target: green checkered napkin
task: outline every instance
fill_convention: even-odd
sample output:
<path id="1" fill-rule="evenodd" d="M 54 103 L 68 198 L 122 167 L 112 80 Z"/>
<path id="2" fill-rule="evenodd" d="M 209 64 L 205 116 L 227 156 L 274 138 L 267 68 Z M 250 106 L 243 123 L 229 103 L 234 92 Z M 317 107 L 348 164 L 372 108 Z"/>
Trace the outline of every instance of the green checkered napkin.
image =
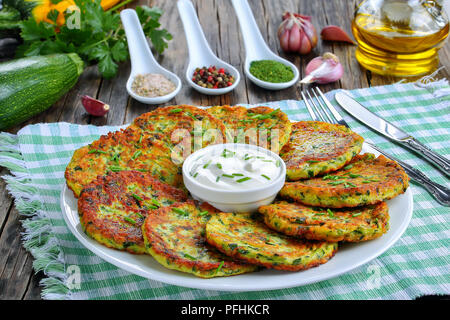
<path id="1" fill-rule="evenodd" d="M 165 284 L 136 276 L 107 263 L 87 250 L 71 233 L 64 222 L 59 203 L 60 193 L 65 182 L 63 174 L 74 150 L 93 141 L 102 135 L 119 127 L 100 127 L 62 123 L 27 125 L 16 135 L 0 133 L 0 165 L 10 169 L 11 175 L 4 176 L 10 193 L 15 197 L 16 208 L 27 218 L 22 221 L 25 229 L 24 245 L 35 258 L 34 267 L 36 271 L 43 270 L 47 277 L 42 280 L 43 289 L 42 296 L 46 299 L 368 299 L 411 299 L 424 294 L 450 294 L 450 209 L 441 206 L 423 189 L 413 183 L 411 187 L 414 197 L 414 211 L 412 220 L 406 232 L 394 246 L 371 263 L 371 269 L 366 265 L 334 279 L 299 287 L 272 291 L 235 293 L 194 289 Z M 445 156 L 450 157 L 450 87 L 445 79 L 434 83 L 399 84 L 349 91 L 352 96 L 378 114 L 418 138 L 428 146 Z M 411 152 L 396 145 L 366 128 L 342 111 L 353 130 L 383 149 L 419 169 L 436 182 L 448 185 L 448 181 L 434 168 Z M 293 120 L 306 120 L 310 119 L 303 102 L 288 100 L 266 104 L 272 107 L 281 109 Z M 67 280 L 73 264 L 81 269 L 81 288 L 68 289 Z M 377 288 L 368 287 L 368 280 L 373 274 L 373 265 L 379 266 L 381 279 Z M 336 106 L 332 91 L 328 96 Z"/>

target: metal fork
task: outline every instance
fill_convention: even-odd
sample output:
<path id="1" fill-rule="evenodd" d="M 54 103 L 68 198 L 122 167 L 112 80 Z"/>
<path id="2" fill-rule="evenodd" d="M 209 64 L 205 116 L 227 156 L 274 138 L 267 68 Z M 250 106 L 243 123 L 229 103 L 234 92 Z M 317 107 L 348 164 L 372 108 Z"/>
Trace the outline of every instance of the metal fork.
<path id="1" fill-rule="evenodd" d="M 348 124 L 325 96 L 319 88 L 315 87 L 310 90 L 305 90 L 306 94 L 302 91 L 301 94 L 309 113 L 314 121 L 321 121 L 330 123 L 343 125 L 350 128 Z M 395 161 L 401 165 L 410 177 L 432 194 L 439 203 L 445 206 L 450 206 L 450 189 L 432 181 L 423 173 L 419 170 L 385 152 L 369 141 L 365 140 L 365 142 L 371 147 L 388 158 Z M 310 93 L 311 90 L 312 96 Z"/>

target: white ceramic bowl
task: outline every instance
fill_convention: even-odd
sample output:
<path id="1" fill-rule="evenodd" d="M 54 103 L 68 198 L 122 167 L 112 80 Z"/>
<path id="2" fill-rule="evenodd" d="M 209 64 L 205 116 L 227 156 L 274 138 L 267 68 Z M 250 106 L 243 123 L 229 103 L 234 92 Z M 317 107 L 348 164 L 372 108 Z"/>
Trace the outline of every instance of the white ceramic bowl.
<path id="1" fill-rule="evenodd" d="M 228 144 L 222 144 L 212 145 L 197 151 L 187 157 L 183 164 L 182 169 L 184 184 L 194 198 L 198 200 L 207 202 L 216 208 L 224 212 L 253 212 L 263 205 L 267 205 L 273 202 L 277 194 L 284 185 L 286 173 L 286 167 L 284 161 L 276 154 L 264 148 L 255 145 L 245 144 L 236 144 L 230 143 Z M 275 179 L 261 186 L 256 187 L 252 187 L 246 190 L 224 190 L 208 186 L 201 184 L 197 181 L 189 174 L 197 159 L 202 156 L 209 153 L 220 152 L 225 148 L 231 150 L 240 147 L 248 148 L 249 151 L 258 151 L 266 154 L 272 158 L 279 161 L 281 165 L 280 175 Z"/>

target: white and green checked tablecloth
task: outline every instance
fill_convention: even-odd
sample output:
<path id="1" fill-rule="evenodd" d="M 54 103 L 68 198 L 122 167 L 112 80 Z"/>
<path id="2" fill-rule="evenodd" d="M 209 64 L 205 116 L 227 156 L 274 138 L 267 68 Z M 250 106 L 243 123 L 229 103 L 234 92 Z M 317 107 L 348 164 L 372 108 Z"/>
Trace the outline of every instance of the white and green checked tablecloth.
<path id="1" fill-rule="evenodd" d="M 15 198 L 16 206 L 21 213 L 28 216 L 23 222 L 25 229 L 24 244 L 31 252 L 35 259 L 34 270 L 43 270 L 48 277 L 43 280 L 43 297 L 49 299 L 65 298 L 70 299 L 381 299 L 412 299 L 423 294 L 450 294 L 450 209 L 441 206 L 423 189 L 412 182 L 411 186 L 414 197 L 414 211 L 411 223 L 403 236 L 391 249 L 370 263 L 372 270 L 366 265 L 334 279 L 300 287 L 271 291 L 234 293 L 230 292 L 208 291 L 168 285 L 136 276 L 107 263 L 84 248 L 70 232 L 63 219 L 59 202 L 60 193 L 65 182 L 63 172 L 71 157 L 74 150 L 94 140 L 117 127 L 100 127 L 62 123 L 27 125 L 16 135 L 1 133 L 0 138 L 0 165 L 10 169 L 11 175 L 3 177 L 7 182 L 9 191 Z M 413 135 L 444 156 L 450 157 L 450 87 L 444 79 L 431 85 L 401 84 L 349 91 L 351 95 L 375 112 Z M 438 171 L 414 154 L 396 145 L 364 127 L 349 116 L 345 115 L 352 129 L 385 150 L 426 173 L 433 180 L 444 185 L 449 183 Z M 306 120 L 310 119 L 303 102 L 289 100 L 269 103 L 267 105 L 280 108 L 293 120 Z M 73 264 L 81 269 L 81 288 L 69 289 L 67 284 L 68 272 Z M 368 286 L 368 280 L 373 274 L 373 264 L 379 267 L 381 279 L 378 287 Z"/>

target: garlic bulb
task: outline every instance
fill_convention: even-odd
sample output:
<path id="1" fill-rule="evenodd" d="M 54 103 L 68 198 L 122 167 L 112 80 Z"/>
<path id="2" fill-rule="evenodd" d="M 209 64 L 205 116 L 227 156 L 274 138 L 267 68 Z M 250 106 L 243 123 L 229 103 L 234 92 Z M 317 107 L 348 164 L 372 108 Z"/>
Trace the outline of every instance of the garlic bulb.
<path id="1" fill-rule="evenodd" d="M 337 56 L 329 52 L 313 59 L 307 64 L 306 69 L 306 77 L 299 82 L 306 84 L 316 82 L 322 84 L 338 81 L 342 76 L 344 71 L 342 66 Z"/>
<path id="2" fill-rule="evenodd" d="M 283 20 L 278 29 L 278 35 L 281 48 L 286 52 L 297 52 L 301 54 L 307 54 L 317 45 L 317 34 L 315 29 L 311 22 L 311 17 L 295 13 L 285 12 L 283 16 Z"/>

